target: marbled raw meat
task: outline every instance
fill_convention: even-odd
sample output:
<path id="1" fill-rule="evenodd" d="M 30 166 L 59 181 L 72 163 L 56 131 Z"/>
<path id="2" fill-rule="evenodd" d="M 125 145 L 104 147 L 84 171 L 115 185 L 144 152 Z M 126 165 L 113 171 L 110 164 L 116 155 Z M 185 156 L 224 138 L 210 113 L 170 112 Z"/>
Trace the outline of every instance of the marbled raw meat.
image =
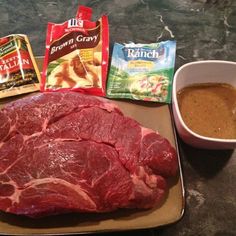
<path id="1" fill-rule="evenodd" d="M 167 189 L 166 178 L 176 175 L 178 166 L 176 152 L 167 140 L 152 130 L 142 127 L 137 121 L 123 115 L 119 108 L 108 100 L 72 92 L 70 93 L 45 93 L 23 98 L 8 104 L 0 111 L 0 210 L 11 213 L 35 217 L 71 212 L 107 212 L 122 208 L 151 208 L 162 201 Z"/>

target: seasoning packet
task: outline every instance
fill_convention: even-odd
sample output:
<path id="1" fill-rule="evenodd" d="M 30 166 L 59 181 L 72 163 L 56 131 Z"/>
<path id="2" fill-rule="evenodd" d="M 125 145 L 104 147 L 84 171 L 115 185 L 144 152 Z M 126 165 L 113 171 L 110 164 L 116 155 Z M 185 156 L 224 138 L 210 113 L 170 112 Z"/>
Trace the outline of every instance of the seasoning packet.
<path id="1" fill-rule="evenodd" d="M 172 81 L 173 77 L 175 60 L 176 42 L 174 41 L 164 41 L 164 42 L 145 44 L 134 44 L 136 43 L 123 44 L 115 43 L 113 50 L 110 70 L 109 73 L 107 87 L 107 96 L 111 98 L 124 98 L 136 100 L 152 101 L 164 103 L 170 103 L 171 99 Z"/>
<path id="2" fill-rule="evenodd" d="M 104 15 L 96 22 L 91 21 L 92 13 L 92 9 L 84 6 L 80 6 L 75 17 L 61 24 L 48 23 L 46 42 L 46 49 L 43 72 L 41 87 L 41 91 L 58 91 L 67 90 L 78 91 L 89 94 L 104 96 L 105 94 L 107 74 L 109 46 L 109 39 L 108 18 Z"/>
<path id="3" fill-rule="evenodd" d="M 36 64 L 30 44 L 27 36 L 23 34 L 13 34 L 0 38 L 0 98 L 3 98 L 31 92 L 39 90 L 40 86 L 39 87 L 40 74 Z"/>

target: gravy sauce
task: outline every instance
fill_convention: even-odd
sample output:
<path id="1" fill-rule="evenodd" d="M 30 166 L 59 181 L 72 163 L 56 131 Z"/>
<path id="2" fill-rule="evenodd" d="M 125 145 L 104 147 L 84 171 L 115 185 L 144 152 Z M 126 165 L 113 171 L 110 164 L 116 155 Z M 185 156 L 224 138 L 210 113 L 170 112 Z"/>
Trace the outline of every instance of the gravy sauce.
<path id="1" fill-rule="evenodd" d="M 214 138 L 227 139 L 236 139 L 236 88 L 228 84 L 220 83 L 203 83 L 201 84 L 194 84 L 190 86 L 184 88 L 177 92 L 177 97 L 178 103 L 182 117 L 185 123 L 191 130 L 200 135 Z"/>

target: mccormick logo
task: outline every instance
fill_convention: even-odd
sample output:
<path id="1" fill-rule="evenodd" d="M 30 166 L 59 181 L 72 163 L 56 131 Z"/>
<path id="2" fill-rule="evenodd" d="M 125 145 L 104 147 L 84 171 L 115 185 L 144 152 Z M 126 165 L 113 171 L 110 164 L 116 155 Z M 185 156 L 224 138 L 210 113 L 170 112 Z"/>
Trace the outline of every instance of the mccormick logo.
<path id="1" fill-rule="evenodd" d="M 83 21 L 82 20 L 73 18 L 73 19 L 68 20 L 68 28 L 77 27 L 81 27 L 82 29 L 83 25 Z"/>
<path id="2" fill-rule="evenodd" d="M 126 61 L 135 60 L 142 60 L 155 61 L 159 59 L 164 55 L 165 51 L 164 47 L 162 46 L 161 46 L 157 49 L 148 48 L 140 47 L 125 47 L 123 48 L 124 56 L 126 60 Z"/>

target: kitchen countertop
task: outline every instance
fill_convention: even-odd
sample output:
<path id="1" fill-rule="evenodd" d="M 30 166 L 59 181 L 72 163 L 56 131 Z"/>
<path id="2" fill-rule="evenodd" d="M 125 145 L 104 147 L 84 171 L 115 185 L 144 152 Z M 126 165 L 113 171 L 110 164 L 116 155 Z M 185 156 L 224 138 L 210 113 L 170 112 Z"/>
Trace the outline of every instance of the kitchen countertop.
<path id="1" fill-rule="evenodd" d="M 90 1 L 80 0 L 79 4 L 92 7 L 94 12 L 94 19 L 97 19 L 103 12 L 109 16 L 110 32 L 110 42 L 111 48 L 114 42 L 124 42 L 149 43 L 174 38 L 177 42 L 176 69 L 190 61 L 213 59 L 236 61 L 236 0 L 158 0 L 154 1 L 148 0 L 118 0 Z M 164 236 L 171 235 L 202 235 L 230 236 L 236 235 L 236 150 L 203 150 L 190 147 L 179 140 L 179 144 L 186 196 L 186 204 L 185 213 L 182 219 L 174 224 L 155 229 L 115 233 L 111 235 L 160 235 Z M 12 0 L 0 0 L 0 37 L 13 33 L 23 33 L 28 35 L 35 55 L 44 55 L 46 28 L 48 21 L 60 23 L 75 15 L 78 4 L 78 0 L 70 1 L 50 1 L 46 0 L 40 1 L 26 0 L 22 1 Z"/>

